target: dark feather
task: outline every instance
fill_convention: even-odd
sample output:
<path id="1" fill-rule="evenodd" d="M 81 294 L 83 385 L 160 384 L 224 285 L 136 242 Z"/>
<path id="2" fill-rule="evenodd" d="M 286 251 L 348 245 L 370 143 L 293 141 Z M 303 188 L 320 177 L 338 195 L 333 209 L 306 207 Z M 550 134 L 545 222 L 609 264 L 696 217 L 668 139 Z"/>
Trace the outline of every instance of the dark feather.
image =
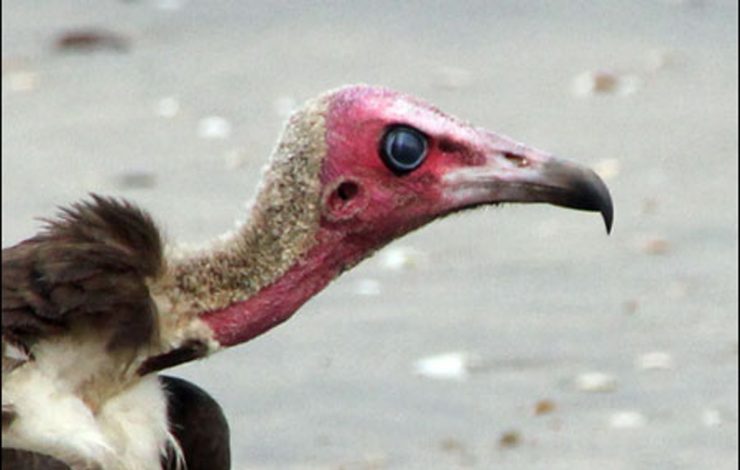
<path id="1" fill-rule="evenodd" d="M 8 448 L 2 448 L 2 470 L 71 470 L 68 465 L 47 455 L 23 450 Z"/>
<path id="2" fill-rule="evenodd" d="M 159 376 L 168 396 L 168 415 L 170 422 L 170 429 L 180 445 L 188 470 L 230 470 L 230 432 L 228 423 L 219 404 L 203 390 L 190 382 L 175 377 Z M 162 460 L 163 470 L 173 470 L 177 468 L 172 450 Z"/>
<path id="3" fill-rule="evenodd" d="M 197 340 L 188 340 L 181 346 L 165 353 L 147 358 L 138 369 L 138 374 L 143 376 L 155 372 L 169 368 L 207 356 L 208 348 L 206 344 Z"/>
<path id="4" fill-rule="evenodd" d="M 91 199 L 63 209 L 56 219 L 48 220 L 39 235 L 2 251 L 2 334 L 29 346 L 42 337 L 66 331 L 74 322 L 86 322 L 108 338 L 110 349 L 139 346 L 150 341 L 156 329 L 156 310 L 145 279 L 159 276 L 164 268 L 161 239 L 157 228 L 148 214 L 124 201 L 92 195 Z"/>

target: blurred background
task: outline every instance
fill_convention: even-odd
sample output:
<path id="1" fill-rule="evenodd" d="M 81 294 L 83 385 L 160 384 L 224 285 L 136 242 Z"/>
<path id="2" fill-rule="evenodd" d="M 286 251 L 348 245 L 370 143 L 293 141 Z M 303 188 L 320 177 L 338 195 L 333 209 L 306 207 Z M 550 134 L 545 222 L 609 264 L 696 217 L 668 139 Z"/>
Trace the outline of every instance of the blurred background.
<path id="1" fill-rule="evenodd" d="M 539 206 L 510 206 L 475 211 L 446 219 L 398 241 L 333 284 L 284 325 L 245 345 L 173 371 L 205 388 L 221 402 L 231 422 L 234 469 L 353 468 L 735 469 L 738 459 L 738 5 L 731 0 L 310 2 L 306 1 L 62 0 L 2 2 L 2 244 L 6 247 L 34 234 L 38 220 L 91 191 L 127 197 L 150 210 L 172 242 L 199 242 L 227 231 L 242 214 L 287 115 L 307 98 L 339 85 L 361 82 L 391 87 L 427 99 L 446 111 L 529 144 L 593 166 L 610 185 L 617 209 L 613 234 L 607 238 L 598 215 Z"/>

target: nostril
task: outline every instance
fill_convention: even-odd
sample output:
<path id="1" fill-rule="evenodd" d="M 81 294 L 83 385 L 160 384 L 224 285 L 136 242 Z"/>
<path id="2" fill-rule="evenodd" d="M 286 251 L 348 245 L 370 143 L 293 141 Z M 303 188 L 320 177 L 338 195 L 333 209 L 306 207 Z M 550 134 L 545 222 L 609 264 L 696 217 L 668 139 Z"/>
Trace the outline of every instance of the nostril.
<path id="1" fill-rule="evenodd" d="M 463 146 L 449 139 L 440 139 L 438 146 L 439 150 L 445 153 L 452 153 L 461 152 L 465 149 Z"/>
<path id="2" fill-rule="evenodd" d="M 503 152 L 502 155 L 506 160 L 519 167 L 525 167 L 529 166 L 530 162 L 525 156 L 518 154 L 510 152 Z"/>
<path id="3" fill-rule="evenodd" d="M 354 198 L 357 194 L 359 189 L 356 183 L 352 182 L 344 182 L 339 185 L 336 191 L 339 198 L 343 201 L 348 201 Z"/>

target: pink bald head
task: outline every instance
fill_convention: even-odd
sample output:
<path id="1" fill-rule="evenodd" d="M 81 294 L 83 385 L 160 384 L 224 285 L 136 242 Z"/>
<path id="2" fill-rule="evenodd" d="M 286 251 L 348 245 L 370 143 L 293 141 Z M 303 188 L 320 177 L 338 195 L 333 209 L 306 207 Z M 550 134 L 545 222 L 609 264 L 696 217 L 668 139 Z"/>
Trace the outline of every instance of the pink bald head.
<path id="1" fill-rule="evenodd" d="M 327 152 L 321 171 L 323 210 L 322 227 L 374 239 L 381 243 L 397 237 L 447 213 L 483 204 L 505 202 L 545 202 L 580 209 L 601 211 L 609 229 L 611 222 L 611 202 L 607 189 L 593 172 L 554 158 L 550 155 L 467 123 L 443 113 L 434 106 L 412 97 L 386 89 L 366 86 L 351 86 L 331 94 L 326 120 L 326 136 Z M 396 171 L 384 157 L 385 141 L 392 130 L 400 127 L 415 130 L 424 141 L 427 151 L 418 167 L 409 171 Z"/>
<path id="2" fill-rule="evenodd" d="M 307 251 L 291 251 L 291 268 L 251 298 L 203 316 L 220 345 L 228 346 L 249 340 L 289 318 L 301 305 L 338 275 L 389 242 L 445 214 L 481 205 L 505 202 L 542 202 L 584 210 L 600 211 L 609 231 L 612 218 L 611 200 L 606 186 L 592 171 L 448 116 L 429 104 L 394 91 L 366 86 L 351 86 L 324 95 L 306 109 L 319 109 L 322 124 L 320 136 L 295 136 L 296 120 L 289 121 L 290 143 L 320 140 L 320 155 L 314 155 L 319 163 L 318 182 L 298 180 L 296 184 L 318 189 L 318 214 L 312 212 L 306 222 L 291 219 L 286 222 L 309 224 L 312 229 Z M 311 159 L 304 151 L 288 152 L 290 159 L 278 161 L 282 168 Z M 299 209 L 290 213 L 299 217 L 317 205 L 291 198 L 290 205 Z M 280 180 L 276 187 L 289 190 L 290 184 Z M 269 233 L 287 233 L 286 227 L 278 227 Z M 313 122 L 315 113 L 297 117 Z"/>

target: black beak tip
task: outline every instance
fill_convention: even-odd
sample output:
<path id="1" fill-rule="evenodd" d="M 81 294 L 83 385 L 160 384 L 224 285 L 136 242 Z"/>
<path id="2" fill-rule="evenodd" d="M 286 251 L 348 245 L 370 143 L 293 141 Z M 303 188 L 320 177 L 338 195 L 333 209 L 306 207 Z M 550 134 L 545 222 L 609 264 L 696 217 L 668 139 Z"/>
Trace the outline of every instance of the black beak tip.
<path id="1" fill-rule="evenodd" d="M 593 172 L 593 176 L 594 180 L 592 186 L 594 194 L 593 199 L 596 209 L 600 211 L 606 228 L 607 234 L 611 233 L 613 222 L 613 214 L 614 212 L 612 199 L 608 188 L 601 178 Z"/>
<path id="2" fill-rule="evenodd" d="M 600 211 L 606 228 L 607 234 L 611 233 L 613 222 L 613 202 L 609 190 L 601 178 L 594 172 L 590 172 L 590 178 L 586 179 L 589 181 L 587 193 L 591 193 L 588 198 L 590 202 L 592 210 Z"/>
<path id="3" fill-rule="evenodd" d="M 608 236 L 611 232 L 613 221 L 613 208 L 612 203 L 610 197 L 608 200 L 608 204 L 602 206 L 601 211 L 602 216 L 605 224 L 607 234 Z"/>
<path id="4" fill-rule="evenodd" d="M 601 213 L 606 228 L 607 234 L 611 233 L 613 222 L 613 202 L 609 191 L 606 185 L 600 177 L 593 171 L 589 169 L 582 169 L 572 173 L 569 186 L 573 192 L 571 193 L 573 198 L 571 207 L 592 211 L 597 211 Z"/>

